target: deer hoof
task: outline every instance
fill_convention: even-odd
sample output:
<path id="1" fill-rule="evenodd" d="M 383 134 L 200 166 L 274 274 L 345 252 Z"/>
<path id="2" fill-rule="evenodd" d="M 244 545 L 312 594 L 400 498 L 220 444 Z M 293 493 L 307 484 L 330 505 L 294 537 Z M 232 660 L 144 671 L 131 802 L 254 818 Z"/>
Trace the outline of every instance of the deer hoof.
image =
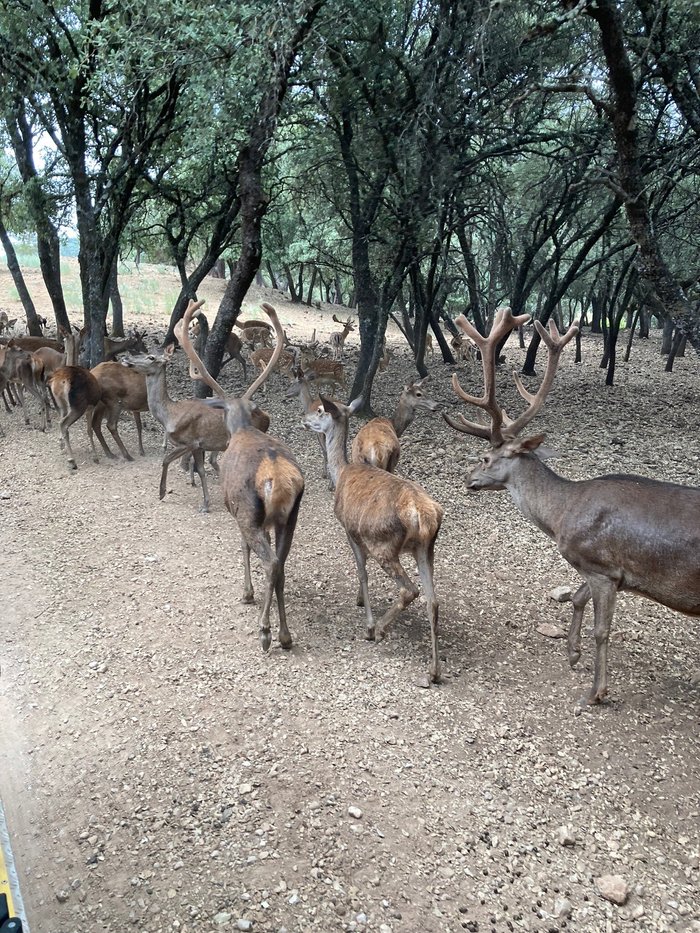
<path id="1" fill-rule="evenodd" d="M 245 592 L 242 597 L 242 604 L 254 604 L 254 595 L 252 591 L 249 592 Z"/>
<path id="2" fill-rule="evenodd" d="M 291 649 L 293 644 L 291 635 L 288 632 L 285 636 L 281 635 L 279 639 L 280 645 L 283 649 L 287 650 Z"/>
<path id="3" fill-rule="evenodd" d="M 570 651 L 568 657 L 569 663 L 571 668 L 575 667 L 580 659 L 581 655 L 580 649 L 576 651 Z"/>
<path id="4" fill-rule="evenodd" d="M 366 635 L 366 640 L 371 641 L 375 641 L 376 639 L 375 627 L 373 626 L 367 628 Z"/>
<path id="5" fill-rule="evenodd" d="M 68 462 L 68 467 L 69 471 L 75 471 L 77 470 L 77 466 L 74 459 L 69 459 Z"/>
<path id="6" fill-rule="evenodd" d="M 442 684 L 442 675 L 439 667 L 435 667 L 431 665 L 430 670 L 430 681 L 435 684 Z"/>
<path id="7" fill-rule="evenodd" d="M 262 649 L 264 652 L 268 652 L 271 646 L 271 633 L 269 629 L 260 629 L 260 640 Z"/>

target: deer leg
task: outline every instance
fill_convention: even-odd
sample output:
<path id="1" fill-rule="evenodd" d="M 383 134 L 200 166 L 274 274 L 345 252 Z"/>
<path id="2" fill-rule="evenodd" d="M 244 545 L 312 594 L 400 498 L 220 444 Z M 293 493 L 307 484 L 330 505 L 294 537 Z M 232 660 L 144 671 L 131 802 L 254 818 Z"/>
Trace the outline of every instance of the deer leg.
<path id="1" fill-rule="evenodd" d="M 248 541 L 249 547 L 253 550 L 263 563 L 267 581 L 265 594 L 260 616 L 260 639 L 262 650 L 267 652 L 271 645 L 271 634 L 269 617 L 273 594 L 275 591 L 279 569 L 279 563 L 271 545 L 269 537 L 266 531 L 259 527 L 251 528 L 252 534 Z"/>
<path id="2" fill-rule="evenodd" d="M 101 427 L 105 412 L 105 405 L 100 401 L 87 416 L 87 429 L 91 444 L 94 450 L 94 442 L 92 438 L 93 430 L 106 456 L 112 460 L 116 459 L 114 455 L 108 447 L 102 433 Z M 96 454 L 93 459 L 98 463 Z"/>
<path id="3" fill-rule="evenodd" d="M 368 589 L 368 579 L 366 567 L 367 554 L 361 545 L 357 542 L 348 534 L 347 537 L 356 562 L 360 587 L 357 599 L 357 605 L 365 607 L 367 629 L 366 636 L 367 640 L 375 641 L 375 624 L 370 603 Z"/>
<path id="4" fill-rule="evenodd" d="M 23 387 L 20 383 L 15 383 L 14 387 L 15 395 L 17 396 L 24 418 L 25 424 L 30 424 L 30 419 L 25 406 Z"/>
<path id="5" fill-rule="evenodd" d="M 244 590 L 242 600 L 243 604 L 252 604 L 254 601 L 254 594 L 251 576 L 250 559 L 250 554 L 251 548 L 246 540 L 242 535 L 242 546 L 244 573 Z"/>
<path id="6" fill-rule="evenodd" d="M 278 571 L 275 589 L 280 623 L 279 634 L 280 647 L 287 649 L 292 647 L 292 638 L 287 625 L 285 598 L 284 593 L 286 560 L 290 550 L 296 526 L 301 499 L 301 494 L 297 499 L 285 523 L 276 529 L 275 547 L 278 564 Z"/>
<path id="7" fill-rule="evenodd" d="M 125 461 L 134 461 L 123 443 L 118 432 L 118 421 L 122 406 L 118 405 L 110 410 L 107 420 L 107 426 Z"/>
<path id="8" fill-rule="evenodd" d="M 573 611 L 572 620 L 570 624 L 567 643 L 568 649 L 568 658 L 571 667 L 574 667 L 580 659 L 581 651 L 581 626 L 585 607 L 591 597 L 591 591 L 587 581 L 577 589 L 571 598 L 573 606 Z"/>
<path id="9" fill-rule="evenodd" d="M 388 557 L 377 558 L 378 562 L 387 575 L 395 581 L 400 587 L 398 598 L 379 621 L 376 634 L 377 640 L 381 640 L 386 634 L 388 630 L 404 609 L 418 597 L 419 589 L 407 575 L 397 556 L 392 559 Z"/>
<path id="10" fill-rule="evenodd" d="M 70 470 L 77 470 L 77 465 L 70 445 L 68 429 L 74 423 L 82 416 L 83 411 L 79 410 L 73 410 L 69 409 L 65 415 L 61 418 L 60 427 L 63 445 L 68 454 L 68 466 Z"/>
<path id="11" fill-rule="evenodd" d="M 138 442 L 139 452 L 141 456 L 145 456 L 145 452 L 143 447 L 142 438 L 142 424 L 140 414 L 138 411 L 134 410 L 133 415 L 136 427 Z"/>
<path id="12" fill-rule="evenodd" d="M 166 493 L 167 474 L 169 464 L 179 457 L 192 453 L 191 448 L 184 446 L 180 446 L 171 451 L 164 456 L 162 463 L 162 471 L 159 490 L 159 497 L 162 501 Z"/>
<path id="13" fill-rule="evenodd" d="M 588 580 L 593 599 L 594 611 L 594 632 L 596 644 L 595 670 L 593 688 L 588 701 L 591 705 L 603 702 L 607 692 L 607 653 L 609 634 L 617 596 L 617 589 L 615 583 L 606 577 L 598 577 Z"/>
<path id="14" fill-rule="evenodd" d="M 240 353 L 237 358 L 238 358 L 242 369 L 243 377 L 244 382 L 247 382 L 247 368 L 246 361 Z"/>
<path id="15" fill-rule="evenodd" d="M 416 555 L 416 561 L 419 573 L 424 590 L 427 604 L 431 629 L 431 639 L 432 657 L 430 669 L 430 678 L 433 683 L 441 683 L 440 663 L 438 645 L 438 620 L 439 604 L 435 596 L 433 579 L 434 549 L 432 542 L 428 549 L 419 551 Z"/>
<path id="16" fill-rule="evenodd" d="M 205 452 L 201 449 L 194 449 L 193 454 L 194 465 L 200 479 L 203 497 L 203 502 L 199 512 L 208 513 L 210 502 L 208 493 L 208 489 L 205 471 Z"/>
<path id="17" fill-rule="evenodd" d="M 218 462 L 219 451 L 215 450 L 210 452 L 209 459 L 210 465 L 218 477 L 220 473 L 220 468 Z"/>

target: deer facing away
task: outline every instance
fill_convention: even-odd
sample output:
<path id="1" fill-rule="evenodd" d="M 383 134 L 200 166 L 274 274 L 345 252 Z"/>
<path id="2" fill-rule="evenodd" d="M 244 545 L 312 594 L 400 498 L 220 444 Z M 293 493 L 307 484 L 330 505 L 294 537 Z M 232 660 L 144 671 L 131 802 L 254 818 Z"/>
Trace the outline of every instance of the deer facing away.
<path id="1" fill-rule="evenodd" d="M 305 425 L 326 437 L 329 471 L 335 485 L 335 515 L 346 532 L 357 566 L 360 588 L 357 604 L 365 607 L 368 640 L 382 639 L 403 610 L 418 597 L 419 591 L 400 563 L 401 554 L 409 552 L 415 559 L 427 601 L 431 632 L 432 657 L 429 676 L 433 682 L 440 682 L 440 663 L 438 651 L 438 605 L 433 582 L 434 548 L 443 518 L 443 509 L 417 484 L 372 466 L 347 462 L 348 417 L 361 405 L 361 398 L 346 406 L 322 396 L 317 410 L 304 416 Z M 398 598 L 379 621 L 376 628 L 369 600 L 366 561 L 371 556 L 399 587 Z"/>
<path id="2" fill-rule="evenodd" d="M 278 440 L 263 433 L 255 427 L 254 416 L 259 410 L 252 400 L 253 393 L 262 385 L 276 365 L 283 348 L 284 336 L 275 309 L 266 303 L 261 306 L 270 318 L 276 332 L 276 346 L 266 368 L 240 398 L 227 397 L 220 386 L 207 371 L 191 344 L 187 331 L 189 319 L 197 306 L 190 306 L 186 312 L 177 335 L 190 361 L 190 376 L 205 382 L 219 397 L 214 403 L 223 407 L 230 440 L 221 464 L 221 480 L 226 507 L 236 519 L 241 534 L 244 568 L 243 602 L 252 602 L 254 597 L 250 569 L 250 551 L 254 551 L 263 563 L 267 583 L 260 619 L 260 640 L 264 652 L 271 646 L 270 613 L 273 594 L 276 598 L 280 623 L 279 640 L 282 648 L 290 648 L 293 641 L 287 625 L 285 598 L 285 566 L 292 542 L 304 489 L 303 475 L 288 447 Z M 272 531 L 275 535 L 274 548 L 271 542 Z"/>
<path id="3" fill-rule="evenodd" d="M 491 425 L 443 416 L 454 429 L 489 441 L 490 449 L 468 476 L 469 489 L 508 490 L 522 514 L 553 539 L 563 557 L 578 571 L 585 581 L 573 595 L 573 615 L 568 634 L 568 658 L 573 667 L 581 655 L 581 624 L 586 603 L 593 601 L 596 650 L 594 680 L 588 703 L 601 703 L 607 694 L 607 646 L 618 591 L 637 593 L 670 608 L 694 616 L 700 616 L 700 489 L 618 473 L 581 481 L 569 481 L 545 466 L 541 445 L 545 436 L 517 437 L 542 407 L 552 385 L 562 349 L 579 330 L 575 324 L 561 337 L 552 321 L 548 332 L 537 320 L 534 325 L 548 349 L 547 368 L 538 392 L 532 396 L 515 375 L 516 387 L 529 406 L 517 419 L 510 420 L 496 398 L 495 353 L 499 342 L 514 328 L 526 322 L 527 315 L 514 317 L 508 308 L 498 310 L 489 337 L 484 339 L 462 315 L 456 322 L 481 350 L 485 386 L 484 395 L 478 398 L 465 393 L 453 375 L 453 389 L 467 403 L 484 409 L 491 418 Z"/>
<path id="4" fill-rule="evenodd" d="M 392 419 L 381 417 L 375 418 L 366 423 L 358 432 L 353 441 L 351 450 L 353 463 L 365 463 L 393 473 L 400 457 L 400 438 L 413 421 L 419 409 L 435 412 L 439 407 L 438 403 L 424 394 L 423 386 L 428 377 L 405 386 L 400 396 Z"/>

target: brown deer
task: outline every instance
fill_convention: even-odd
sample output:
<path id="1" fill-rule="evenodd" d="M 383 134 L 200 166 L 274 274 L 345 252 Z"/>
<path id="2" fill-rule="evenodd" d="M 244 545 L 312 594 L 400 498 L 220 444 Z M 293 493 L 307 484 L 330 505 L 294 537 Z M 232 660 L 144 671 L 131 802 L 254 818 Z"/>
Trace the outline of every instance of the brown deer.
<path id="1" fill-rule="evenodd" d="M 228 358 L 222 361 L 220 370 L 234 359 L 238 361 L 242 369 L 244 381 L 247 381 L 247 364 L 242 352 L 243 348 L 243 342 L 236 334 L 230 333 L 227 338 L 225 348 L 229 355 Z M 195 314 L 190 324 L 189 331 L 194 337 L 199 337 L 202 332 L 202 325 L 200 322 L 201 315 Z M 207 321 L 204 327 L 204 335 L 205 343 L 208 338 L 209 332 L 209 326 Z"/>
<path id="2" fill-rule="evenodd" d="M 142 427 L 140 412 L 148 411 L 148 402 L 145 375 L 123 366 L 120 362 L 108 361 L 99 364 L 90 370 L 101 388 L 101 399 L 87 415 L 88 434 L 95 433 L 106 456 L 111 459 L 115 459 L 104 438 L 101 427 L 103 419 L 107 416 L 107 427 L 125 459 L 129 461 L 133 459 L 121 440 L 118 431 L 118 422 L 120 414 L 125 409 L 132 412 L 136 426 L 139 452 L 143 457 L 145 454 L 142 441 Z"/>
<path id="3" fill-rule="evenodd" d="M 62 444 L 68 455 L 68 470 L 77 470 L 77 465 L 70 444 L 68 428 L 101 400 L 101 390 L 98 382 L 89 370 L 74 364 L 77 359 L 81 336 L 66 334 L 64 338 L 66 346 L 66 354 L 69 365 L 57 369 L 49 379 L 49 387 L 55 399 L 61 416 L 60 425 Z M 88 434 L 94 462 L 98 460 L 91 430 Z"/>
<path id="4" fill-rule="evenodd" d="M 400 456 L 400 438 L 415 418 L 418 410 L 437 411 L 439 407 L 438 403 L 424 394 L 423 387 L 429 376 L 421 380 L 405 386 L 400 396 L 392 419 L 381 417 L 374 418 L 365 424 L 358 432 L 353 441 L 351 450 L 352 462 L 367 464 L 394 473 Z"/>
<path id="5" fill-rule="evenodd" d="M 104 361 L 108 362 L 115 360 L 118 354 L 125 352 L 133 351 L 138 354 L 147 352 L 147 348 L 144 341 L 146 335 L 145 331 L 140 333 L 135 329 L 124 338 L 116 338 L 105 336 L 103 341 L 104 357 Z"/>
<path id="6" fill-rule="evenodd" d="M 457 358 L 462 361 L 477 362 L 478 346 L 475 340 L 467 334 L 458 334 L 453 336 L 450 342 L 452 349 L 456 351 Z"/>
<path id="7" fill-rule="evenodd" d="M 314 379 L 315 383 L 319 390 L 323 387 L 328 391 L 344 391 L 345 385 L 344 367 L 342 363 L 325 359 L 317 359 L 301 365 L 306 377 Z"/>
<path id="8" fill-rule="evenodd" d="M 23 412 L 25 424 L 30 424 L 30 419 L 24 400 L 24 393 L 25 389 L 38 400 L 42 408 L 43 417 L 41 430 L 45 431 L 50 422 L 50 411 L 48 397 L 36 380 L 35 371 L 31 352 L 16 347 L 12 341 L 9 345 L 0 347 L 0 371 L 4 378 L 5 385 L 11 386 Z"/>
<path id="9" fill-rule="evenodd" d="M 23 336 L 22 337 L 0 338 L 0 343 L 9 346 L 14 346 L 18 348 L 32 352 L 43 347 L 49 347 L 60 352 L 64 352 L 64 344 L 59 340 L 47 337 Z"/>
<path id="10" fill-rule="evenodd" d="M 438 651 L 438 606 L 433 583 L 434 546 L 443 518 L 443 510 L 418 484 L 372 466 L 347 462 L 347 440 L 349 416 L 361 406 L 359 397 L 348 406 L 322 396 L 317 411 L 304 416 L 307 427 L 326 436 L 329 472 L 335 485 L 335 515 L 346 532 L 357 566 L 360 588 L 357 604 L 365 607 L 368 640 L 382 639 L 400 613 L 419 596 L 419 591 L 400 563 L 401 553 L 410 553 L 415 559 L 427 601 L 431 631 L 432 657 L 429 676 L 434 683 L 440 682 L 440 663 Z M 366 561 L 371 556 L 399 587 L 399 596 L 375 626 L 369 600 Z"/>
<path id="11" fill-rule="evenodd" d="M 271 359 L 275 357 L 276 362 L 272 369 L 277 368 L 281 372 L 291 374 L 295 360 L 293 354 L 284 350 L 280 345 L 280 352 L 275 356 L 277 350 L 277 346 L 273 349 L 263 347 L 255 351 L 250 355 L 250 359 L 254 366 L 261 372 L 266 371 Z M 263 391 L 266 395 L 266 384 L 263 382 Z"/>
<path id="12" fill-rule="evenodd" d="M 273 331 L 273 327 L 268 322 L 260 320 L 237 320 L 233 325 L 241 330 L 245 330 L 251 328 L 257 328 L 267 330 L 270 335 Z"/>
<path id="13" fill-rule="evenodd" d="M 489 337 L 483 338 L 462 315 L 456 323 L 475 341 L 482 355 L 485 389 L 481 399 L 467 394 L 453 375 L 453 387 L 459 398 L 488 412 L 491 425 L 443 416 L 455 430 L 486 439 L 492 445 L 479 465 L 468 475 L 468 489 L 507 489 L 521 512 L 554 540 L 561 554 L 586 581 L 572 596 L 574 610 L 568 636 L 568 654 L 571 667 L 578 662 L 581 652 L 580 632 L 584 608 L 593 599 L 596 650 L 594 680 L 588 703 L 601 703 L 607 694 L 607 647 L 617 594 L 620 590 L 636 593 L 691 616 L 700 616 L 700 488 L 683 486 L 632 475 L 616 474 L 572 482 L 551 471 L 542 461 L 547 455 L 541 448 L 543 434 L 518 439 L 518 435 L 542 407 L 554 381 L 562 349 L 579 331 L 574 323 L 562 337 L 551 320 L 548 331 L 536 320 L 535 327 L 548 349 L 547 369 L 537 394 L 529 394 L 516 374 L 516 387 L 529 406 L 518 418 L 511 420 L 496 399 L 495 352 L 500 342 L 515 328 L 527 322 L 527 315 L 513 316 L 508 308 L 497 311 Z"/>
<path id="14" fill-rule="evenodd" d="M 334 360 L 341 360 L 343 356 L 345 340 L 350 332 L 356 328 L 350 317 L 345 321 L 339 320 L 337 316 L 333 313 L 332 320 L 341 325 L 343 329 L 341 332 L 336 332 L 332 333 L 329 340 L 333 354 Z"/>
<path id="15" fill-rule="evenodd" d="M 299 367 L 294 370 L 294 378 L 284 395 L 288 398 L 297 397 L 305 414 L 316 411 L 320 403 L 320 396 L 315 392 L 315 385 L 316 381 L 313 373 L 306 373 Z M 330 489 L 335 489 L 329 476 L 325 435 L 318 433 L 317 436 L 323 460 L 323 477 L 329 480 Z"/>
<path id="16" fill-rule="evenodd" d="M 270 649 L 271 641 L 269 617 L 273 593 L 276 597 L 280 622 L 279 639 L 282 648 L 291 648 L 292 640 L 287 624 L 284 593 L 286 560 L 291 547 L 304 487 L 303 475 L 290 450 L 281 442 L 261 432 L 254 426 L 253 414 L 259 410 L 252 400 L 253 393 L 262 385 L 276 365 L 283 350 L 284 335 L 274 307 L 264 303 L 262 307 L 269 316 L 275 329 L 277 340 L 273 354 L 265 369 L 240 398 L 227 397 L 220 386 L 209 374 L 192 346 L 187 333 L 188 316 L 193 312 L 191 306 L 186 313 L 178 337 L 190 361 L 190 376 L 203 380 L 219 397 L 217 404 L 223 406 L 230 440 L 221 465 L 221 479 L 226 507 L 236 519 L 241 534 L 244 566 L 244 602 L 253 602 L 253 590 L 250 571 L 250 551 L 254 551 L 263 563 L 267 579 L 267 586 L 260 617 L 260 639 L 264 652 Z M 276 545 L 271 545 L 270 534 L 274 529 Z"/>

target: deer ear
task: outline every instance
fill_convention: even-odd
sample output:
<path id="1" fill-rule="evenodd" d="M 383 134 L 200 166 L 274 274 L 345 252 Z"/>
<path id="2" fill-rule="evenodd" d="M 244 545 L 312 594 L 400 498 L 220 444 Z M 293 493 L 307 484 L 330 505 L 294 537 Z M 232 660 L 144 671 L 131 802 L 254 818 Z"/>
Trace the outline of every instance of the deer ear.
<path id="1" fill-rule="evenodd" d="M 163 352 L 166 359 L 172 358 L 175 348 L 175 343 L 168 343 L 164 348 Z"/>
<path id="2" fill-rule="evenodd" d="M 337 405 L 330 399 L 323 395 L 319 395 L 321 401 L 325 412 L 330 414 L 335 419 L 339 418 L 341 413 Z"/>
<path id="3" fill-rule="evenodd" d="M 541 446 L 545 439 L 545 434 L 540 434 L 520 440 L 516 440 L 511 444 L 511 448 L 514 454 L 532 452 L 542 461 L 560 456 L 558 452 L 552 448 Z"/>

